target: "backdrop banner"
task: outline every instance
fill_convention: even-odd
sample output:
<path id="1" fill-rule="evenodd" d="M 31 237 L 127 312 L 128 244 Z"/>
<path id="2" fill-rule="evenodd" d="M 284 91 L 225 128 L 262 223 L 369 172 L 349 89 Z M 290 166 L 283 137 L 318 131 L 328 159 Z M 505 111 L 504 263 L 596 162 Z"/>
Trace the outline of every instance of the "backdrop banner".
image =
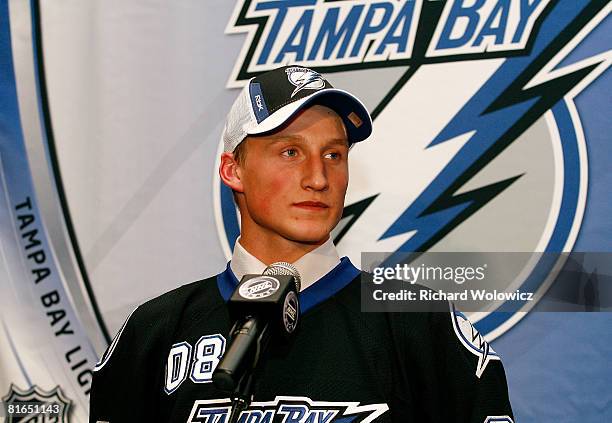
<path id="1" fill-rule="evenodd" d="M 504 360 L 516 422 L 612 421 L 612 394 L 609 371 L 612 349 L 609 277 L 612 266 L 605 253 L 612 252 L 610 115 L 612 6 L 608 1 L 544 0 L 307 0 L 107 1 L 103 2 L 0 0 L 0 399 L 5 403 L 48 401 L 60 404 L 59 421 L 86 422 L 92 369 L 132 310 L 144 301 L 179 286 L 223 271 L 239 232 L 239 217 L 229 189 L 218 178 L 218 164 L 224 118 L 242 86 L 259 73 L 285 65 L 306 66 L 324 74 L 334 86 L 356 93 L 373 115 L 374 127 L 371 139 L 352 148 L 349 163 L 351 177 L 342 220 L 332 234 L 338 250 L 359 267 L 363 252 L 388 256 L 407 252 L 488 254 L 496 264 L 507 264 L 510 252 L 526 256 L 513 273 L 493 275 L 509 292 L 532 292 L 535 299 L 511 308 L 502 296 L 483 307 L 463 311 Z M 571 291 L 572 313 L 536 312 Z M 563 267 L 568 253 L 580 258 L 580 284 Z"/>

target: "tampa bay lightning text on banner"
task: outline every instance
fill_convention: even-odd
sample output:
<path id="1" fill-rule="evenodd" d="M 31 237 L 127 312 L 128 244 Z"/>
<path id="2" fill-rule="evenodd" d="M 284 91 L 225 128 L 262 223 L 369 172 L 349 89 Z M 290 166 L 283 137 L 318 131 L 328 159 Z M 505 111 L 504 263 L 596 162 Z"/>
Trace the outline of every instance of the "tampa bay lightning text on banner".
<path id="1" fill-rule="evenodd" d="M 252 44 L 239 59 L 229 84 L 234 87 L 238 81 L 248 79 L 254 73 L 273 69 L 283 64 L 297 62 L 305 66 L 324 67 L 328 70 L 354 69 L 384 65 L 389 66 L 417 62 L 436 62 L 455 59 L 459 56 L 477 54 L 482 58 L 500 57 L 524 49 L 531 35 L 535 22 L 550 1 L 545 0 L 512 2 L 479 0 L 472 2 L 455 1 L 439 2 L 440 7 L 445 6 L 436 22 L 427 10 L 422 10 L 423 1 L 362 0 L 347 2 L 329 2 L 322 0 L 296 0 L 284 1 L 246 0 L 236 5 L 234 25 L 228 28 L 229 33 L 248 33 L 253 39 Z M 417 37 L 417 28 L 421 22 L 431 26 L 424 30 L 434 33 L 430 38 Z"/>

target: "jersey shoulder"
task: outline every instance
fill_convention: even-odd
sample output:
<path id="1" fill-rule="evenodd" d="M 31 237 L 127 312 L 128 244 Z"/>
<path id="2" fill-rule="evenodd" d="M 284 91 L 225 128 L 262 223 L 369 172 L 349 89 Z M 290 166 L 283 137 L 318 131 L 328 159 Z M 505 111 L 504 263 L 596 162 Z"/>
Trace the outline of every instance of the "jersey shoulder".
<path id="1" fill-rule="evenodd" d="M 213 310 L 224 303 L 217 289 L 216 276 L 183 285 L 149 300 L 135 308 L 127 318 L 98 363 L 93 371 L 100 371 L 111 361 L 116 361 L 135 354 L 145 354 L 149 351 L 164 348 L 183 318 L 189 315 L 189 309 L 193 308 Z"/>
<path id="2" fill-rule="evenodd" d="M 195 302 L 201 306 L 203 302 L 208 303 L 212 307 L 217 305 L 223 302 L 218 290 L 215 276 L 207 278 L 186 284 L 164 293 L 148 301 L 137 307 L 134 319 L 143 320 L 162 321 L 175 318 L 185 309 Z"/>
<path id="3" fill-rule="evenodd" d="M 471 321 L 450 302 L 437 300 L 415 300 L 413 305 L 402 312 L 367 312 L 368 303 L 363 301 L 362 296 L 370 292 L 362 290 L 362 284 L 369 283 L 372 275 L 364 271 L 336 296 L 337 301 L 372 328 L 379 332 L 388 331 L 394 343 L 405 355 L 419 360 L 432 359 L 432 365 L 440 365 L 443 360 L 451 367 L 456 367 L 458 362 L 468 372 L 477 379 L 481 378 L 487 368 L 495 368 L 486 373 L 495 373 L 501 365 L 500 356 Z M 392 292 L 401 290 L 417 292 L 430 289 L 419 284 L 409 285 L 402 281 L 391 280 L 384 283 L 397 285 Z"/>

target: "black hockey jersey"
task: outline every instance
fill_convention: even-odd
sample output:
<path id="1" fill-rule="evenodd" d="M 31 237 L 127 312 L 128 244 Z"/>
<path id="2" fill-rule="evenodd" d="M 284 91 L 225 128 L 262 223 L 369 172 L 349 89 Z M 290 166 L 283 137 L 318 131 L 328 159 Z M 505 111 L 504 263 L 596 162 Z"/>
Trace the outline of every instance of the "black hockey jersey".
<path id="1" fill-rule="evenodd" d="M 272 343 L 255 377 L 254 394 L 251 406 L 240 415 L 239 423 L 268 423 L 451 422 L 499 423 L 513 422 L 504 371 L 498 356 L 459 312 L 363 313 L 360 307 L 360 272 L 345 256 L 340 264 L 321 279 L 300 293 L 301 320 L 297 335 L 290 344 Z M 90 422 L 103 421 L 113 423 L 138 421 L 228 423 L 231 406 L 226 393 L 216 389 L 212 382 L 212 372 L 224 353 L 231 324 L 226 303 L 238 283 L 229 266 L 218 276 L 180 287 L 140 306 L 129 317 L 95 369 L 90 400 Z"/>

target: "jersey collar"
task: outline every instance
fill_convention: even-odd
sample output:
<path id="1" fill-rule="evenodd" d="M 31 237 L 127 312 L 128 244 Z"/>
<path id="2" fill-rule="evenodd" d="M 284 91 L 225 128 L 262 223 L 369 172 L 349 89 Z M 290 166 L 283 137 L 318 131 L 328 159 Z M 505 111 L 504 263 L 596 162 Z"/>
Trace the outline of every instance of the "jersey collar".
<path id="1" fill-rule="evenodd" d="M 360 274 L 360 270 L 355 267 L 350 261 L 348 257 L 343 257 L 340 261 L 338 265 L 322 277 L 300 292 L 299 297 L 301 312 L 304 313 L 313 307 L 329 298 L 346 286 Z M 228 301 L 237 286 L 239 282 L 237 277 L 232 270 L 230 263 L 227 264 L 226 270 L 217 276 L 217 283 L 220 294 L 226 302 Z"/>
<path id="2" fill-rule="evenodd" d="M 340 258 L 335 246 L 330 237 L 327 241 L 315 249 L 303 256 L 292 264 L 296 267 L 301 277 L 301 290 L 304 290 L 323 277 L 333 269 L 340 263 Z M 267 266 L 257 258 L 247 251 L 240 243 L 240 237 L 235 244 L 233 254 L 230 263 L 230 268 L 239 281 L 246 274 L 261 274 Z"/>

